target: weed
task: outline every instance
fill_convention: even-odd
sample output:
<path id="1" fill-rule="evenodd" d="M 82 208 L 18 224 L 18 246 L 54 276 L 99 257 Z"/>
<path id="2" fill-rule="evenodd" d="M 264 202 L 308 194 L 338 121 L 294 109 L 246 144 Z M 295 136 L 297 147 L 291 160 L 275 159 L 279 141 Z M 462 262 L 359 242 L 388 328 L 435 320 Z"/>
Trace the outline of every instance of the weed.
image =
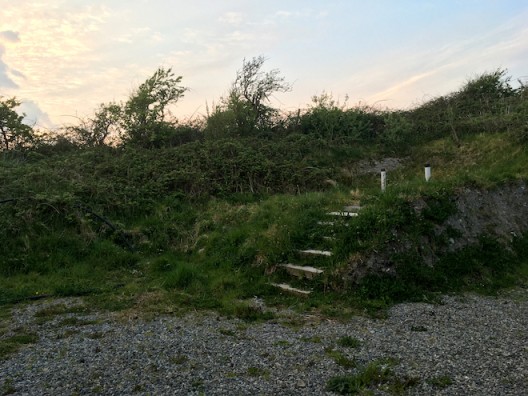
<path id="1" fill-rule="evenodd" d="M 267 370 L 262 368 L 254 367 L 249 367 L 247 370 L 247 375 L 251 377 L 260 377 L 269 378 L 270 372 Z"/>
<path id="2" fill-rule="evenodd" d="M 75 317 L 71 316 L 73 317 L 69 317 L 62 320 L 58 323 L 58 326 L 83 326 L 90 325 L 98 323 L 98 321 L 96 320 L 88 320 L 82 319 Z"/>
<path id="3" fill-rule="evenodd" d="M 170 357 L 169 361 L 174 364 L 180 365 L 183 364 L 189 360 L 189 359 L 186 355 L 180 354 L 178 354 L 178 355 Z"/>
<path id="4" fill-rule="evenodd" d="M 73 329 L 68 329 L 61 334 L 57 335 L 57 338 L 60 339 L 67 338 L 76 334 L 79 334 L 80 332 L 79 330 Z"/>
<path id="5" fill-rule="evenodd" d="M 42 324 L 47 322 L 51 320 L 56 316 L 68 313 L 88 313 L 89 311 L 88 307 L 84 305 L 79 305 L 69 306 L 65 304 L 55 304 L 41 309 L 35 312 L 34 316 L 37 324 Z"/>
<path id="6" fill-rule="evenodd" d="M 13 380 L 10 378 L 6 378 L 4 382 L 0 388 L 0 394 L 1 396 L 5 396 L 16 393 L 16 389 L 13 384 Z"/>
<path id="7" fill-rule="evenodd" d="M 339 346 L 351 348 L 358 348 L 361 344 L 361 342 L 357 339 L 350 336 L 342 336 L 337 342 Z"/>
<path id="8" fill-rule="evenodd" d="M 251 322 L 256 321 L 270 320 L 274 318 L 274 314 L 269 311 L 262 311 L 260 308 L 242 304 L 240 305 L 236 305 L 234 311 L 235 316 L 240 319 Z"/>
<path id="9" fill-rule="evenodd" d="M 137 384 L 132 388 L 132 392 L 135 393 L 141 393 L 145 392 L 145 385 L 141 384 Z"/>
<path id="10" fill-rule="evenodd" d="M 192 388 L 196 390 L 203 391 L 204 387 L 204 383 L 202 379 L 194 379 L 191 383 Z"/>
<path id="11" fill-rule="evenodd" d="M 442 375 L 444 376 L 440 376 L 428 379 L 427 382 L 432 385 L 439 388 L 445 388 L 453 384 L 453 380 L 450 376 L 446 375 Z"/>
<path id="12" fill-rule="evenodd" d="M 411 331 L 416 332 L 426 332 L 428 331 L 427 327 L 426 327 L 422 325 L 414 325 L 412 326 L 411 327 Z"/>
<path id="13" fill-rule="evenodd" d="M 314 336 L 310 337 L 303 337 L 302 336 L 301 341 L 306 342 L 317 343 L 321 343 L 322 341 L 321 337 L 317 336 Z"/>
<path id="14" fill-rule="evenodd" d="M 91 339 L 100 339 L 104 337 L 106 333 L 97 331 L 95 332 L 94 332 L 87 334 L 87 337 Z"/>
<path id="15" fill-rule="evenodd" d="M 235 331 L 229 329 L 225 329 L 221 328 L 220 330 L 219 328 L 219 332 L 224 335 L 229 336 L 234 336 L 236 335 Z"/>
<path id="16" fill-rule="evenodd" d="M 23 329 L 19 329 L 17 334 L 9 337 L 4 338 L 0 340 L 0 359 L 6 359 L 9 355 L 19 350 L 22 346 L 35 343 L 38 341 L 38 337 L 35 333 L 29 332 Z"/>
<path id="17" fill-rule="evenodd" d="M 353 395 L 374 388 L 378 388 L 389 391 L 392 394 L 403 394 L 407 388 L 417 385 L 418 379 L 406 378 L 401 379 L 396 377 L 390 368 L 382 362 L 378 361 L 374 361 L 358 370 L 357 374 L 333 377 L 328 381 L 326 389 L 342 395 Z"/>
<path id="18" fill-rule="evenodd" d="M 342 353 L 333 349 L 334 348 L 326 348 L 325 351 L 326 355 L 332 358 L 336 364 L 337 364 L 345 368 L 353 368 L 357 367 L 357 363 L 353 360 L 348 358 Z"/>

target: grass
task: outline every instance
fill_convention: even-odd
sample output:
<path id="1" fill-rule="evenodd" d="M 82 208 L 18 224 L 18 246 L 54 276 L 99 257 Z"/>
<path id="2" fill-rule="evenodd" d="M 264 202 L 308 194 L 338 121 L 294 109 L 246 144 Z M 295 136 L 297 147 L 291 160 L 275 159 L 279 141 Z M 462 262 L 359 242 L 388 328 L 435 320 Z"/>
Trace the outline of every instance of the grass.
<path id="1" fill-rule="evenodd" d="M 336 364 L 343 367 L 348 369 L 357 367 L 357 363 L 354 360 L 347 357 L 342 353 L 332 348 L 326 348 L 325 350 L 325 354 L 333 359 Z"/>
<path id="2" fill-rule="evenodd" d="M 16 393 L 16 389 L 13 384 L 13 380 L 10 378 L 6 378 L 0 388 L 0 395 L 5 396 Z"/>
<path id="3" fill-rule="evenodd" d="M 352 348 L 358 348 L 361 344 L 361 343 L 358 339 L 348 336 L 342 336 L 337 342 L 338 345 L 343 347 Z"/>
<path id="4" fill-rule="evenodd" d="M 38 341 L 38 337 L 36 333 L 30 332 L 25 329 L 19 329 L 15 335 L 10 336 L 0 339 L 0 359 L 6 359 L 10 355 L 17 352 L 21 348 L 26 345 L 34 343 Z"/>
<path id="5" fill-rule="evenodd" d="M 224 197 L 190 200 L 176 193 L 143 202 L 144 206 L 130 209 L 130 213 L 107 208 L 118 228 L 128 230 L 135 251 L 130 251 L 115 233 L 91 215 L 80 212 L 68 204 L 68 186 L 58 185 L 64 192 L 49 199 L 49 205 L 20 202 L 13 206 L 3 205 L 0 209 L 8 219 L 16 208 L 21 220 L 10 223 L 19 226 L 5 248 L 19 253 L 5 256 L 0 279 L 0 306 L 40 296 L 82 296 L 95 309 L 150 313 L 183 313 L 190 310 L 215 310 L 221 314 L 250 322 L 274 319 L 273 313 L 247 302 L 258 295 L 267 305 L 317 311 L 323 315 L 344 318 L 361 312 L 380 313 L 392 304 L 402 301 L 434 301 L 440 293 L 470 290 L 489 293 L 528 282 L 528 263 L 521 258 L 528 248 L 528 237 L 519 237 L 510 249 L 483 238 L 477 245 L 443 256 L 435 268 L 424 266 L 419 253 L 425 236 L 429 245 L 440 245 L 451 237 L 450 230 L 437 237 L 432 232 L 454 209 L 450 198 L 459 187 L 468 185 L 490 188 L 512 180 L 528 179 L 528 156 L 526 147 L 512 143 L 506 133 L 465 136 L 458 147 L 447 137 L 412 148 L 406 167 L 390 172 L 388 189 L 383 195 L 379 190 L 377 175 L 355 177 L 349 185 L 322 192 L 310 192 L 299 194 L 231 194 Z M 350 222 L 350 227 L 336 227 L 334 242 L 325 241 L 335 254 L 332 258 L 316 261 L 298 256 L 295 251 L 322 243 L 325 231 L 316 225 L 328 212 L 359 201 L 364 208 L 360 217 Z M 285 274 L 277 269 L 277 263 L 298 262 L 327 268 L 324 276 L 309 283 L 299 282 L 299 287 L 308 286 L 315 291 L 306 300 L 280 295 L 268 283 L 289 281 Z M 346 275 L 353 265 L 385 246 L 412 246 L 407 252 L 399 252 L 391 257 L 399 276 L 367 276 L 359 285 L 352 287 Z M 409 203 L 418 199 L 426 200 L 428 207 L 419 217 Z M 423 181 L 423 162 L 432 162 L 433 178 L 428 184 Z M 28 166 L 35 180 L 40 180 L 41 171 Z M 59 166 L 55 172 L 68 172 L 63 166 L 50 160 L 49 166 Z M 41 321 L 60 313 L 42 313 Z M 91 194 L 103 194 L 98 189 Z"/>
<path id="6" fill-rule="evenodd" d="M 251 377 L 262 377 L 266 379 L 268 379 L 270 374 L 269 370 L 257 367 L 249 367 L 247 370 L 247 375 Z"/>
<path id="7" fill-rule="evenodd" d="M 453 384 L 453 380 L 450 376 L 445 375 L 432 378 L 427 380 L 427 382 L 435 387 L 442 389 L 447 387 Z"/>
<path id="8" fill-rule="evenodd" d="M 169 358 L 169 361 L 173 364 L 180 365 L 185 363 L 189 360 L 188 356 L 182 354 L 178 354 Z"/>
<path id="9" fill-rule="evenodd" d="M 399 395 L 404 394 L 405 390 L 417 384 L 418 380 L 411 378 L 400 378 L 395 375 L 386 362 L 380 361 L 374 361 L 365 366 L 358 369 L 356 374 L 346 375 L 333 377 L 328 380 L 326 390 L 342 395 L 352 395 L 364 392 L 368 390 L 379 389 L 395 395 Z"/>

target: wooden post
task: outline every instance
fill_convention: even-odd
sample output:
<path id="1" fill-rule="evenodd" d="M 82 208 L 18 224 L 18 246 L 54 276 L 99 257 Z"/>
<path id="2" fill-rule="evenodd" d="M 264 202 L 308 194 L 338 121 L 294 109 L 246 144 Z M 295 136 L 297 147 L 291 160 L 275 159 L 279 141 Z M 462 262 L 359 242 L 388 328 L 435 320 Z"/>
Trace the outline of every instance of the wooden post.
<path id="1" fill-rule="evenodd" d="M 387 180 L 386 179 L 386 172 L 385 168 L 382 168 L 381 171 L 381 189 L 383 193 L 386 189 Z"/>

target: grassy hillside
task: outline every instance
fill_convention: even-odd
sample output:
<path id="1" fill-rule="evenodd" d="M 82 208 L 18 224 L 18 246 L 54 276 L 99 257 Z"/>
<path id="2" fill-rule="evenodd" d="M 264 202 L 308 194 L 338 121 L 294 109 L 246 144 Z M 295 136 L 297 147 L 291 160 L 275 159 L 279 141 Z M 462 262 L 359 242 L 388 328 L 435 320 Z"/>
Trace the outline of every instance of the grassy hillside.
<path id="1" fill-rule="evenodd" d="M 487 189 L 528 178 L 527 125 L 527 100 L 525 87 L 508 91 L 508 81 L 500 74 L 479 78 L 487 90 L 475 90 L 473 80 L 456 92 L 406 112 L 348 109 L 326 104 L 286 118 L 266 127 L 235 136 L 218 116 L 202 130 L 176 125 L 149 147 L 128 142 L 113 147 L 84 145 L 64 139 L 18 151 L 0 152 L 0 304 L 8 304 L 44 295 L 57 296 L 84 295 L 103 308 L 118 309 L 139 307 L 142 311 L 169 312 L 203 307 L 250 319 L 265 315 L 247 302 L 257 295 L 268 302 L 307 309 L 313 307 L 332 315 L 384 307 L 398 301 L 432 299 L 440 292 L 467 290 L 493 291 L 528 280 L 528 234 L 520 235 L 507 247 L 482 234 L 480 242 L 442 257 L 435 266 L 426 265 L 419 251 L 425 236 L 430 243 L 441 245 L 449 235 L 433 232 L 454 210 L 452 198 L 463 185 Z M 287 279 L 277 264 L 304 261 L 327 269 L 321 279 L 308 285 L 315 291 L 308 299 L 282 295 L 270 283 Z M 389 275 L 369 274 L 357 282 L 347 277 L 352 265 L 395 244 L 405 246 L 389 256 L 395 270 Z M 326 220 L 326 213 L 353 203 L 366 207 L 354 223 L 335 227 L 332 240 L 323 238 L 330 232 L 316 223 Z M 381 193 L 378 174 L 359 172 L 360 161 L 379 160 L 388 156 L 401 158 L 403 166 L 388 173 L 388 191 Z M 311 245 L 334 250 L 334 256 L 309 261 L 296 252 Z M 425 161 L 433 165 L 433 179 L 426 184 L 422 173 Z M 428 209 L 418 214 L 411 208 L 418 199 L 428 203 Z"/>

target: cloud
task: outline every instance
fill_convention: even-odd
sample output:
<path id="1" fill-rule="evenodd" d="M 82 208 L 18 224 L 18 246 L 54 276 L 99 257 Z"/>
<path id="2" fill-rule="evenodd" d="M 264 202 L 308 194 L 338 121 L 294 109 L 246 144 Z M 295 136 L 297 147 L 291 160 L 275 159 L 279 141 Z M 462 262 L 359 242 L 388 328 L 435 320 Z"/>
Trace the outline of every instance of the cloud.
<path id="1" fill-rule="evenodd" d="M 30 100 L 22 100 L 19 108 L 20 112 L 26 114 L 24 121 L 25 124 L 42 128 L 47 128 L 52 129 L 56 127 L 56 126 L 51 120 L 48 114 L 41 109 L 39 105 L 35 102 Z"/>
<path id="2" fill-rule="evenodd" d="M 225 12 L 219 19 L 219 21 L 230 25 L 238 25 L 242 23 L 244 18 L 243 14 L 239 12 Z"/>
<path id="3" fill-rule="evenodd" d="M 4 31 L 0 32 L 0 40 L 3 40 L 9 42 L 14 42 L 12 43 L 18 42 L 20 41 L 19 34 L 19 33 L 14 31 L 8 30 L 9 31 Z"/>
<path id="4" fill-rule="evenodd" d="M 18 88 L 18 85 L 11 79 L 9 75 L 10 69 L 6 63 L 3 59 L 4 53 L 5 53 L 5 49 L 0 43 L 0 87 L 3 88 L 13 89 Z"/>

